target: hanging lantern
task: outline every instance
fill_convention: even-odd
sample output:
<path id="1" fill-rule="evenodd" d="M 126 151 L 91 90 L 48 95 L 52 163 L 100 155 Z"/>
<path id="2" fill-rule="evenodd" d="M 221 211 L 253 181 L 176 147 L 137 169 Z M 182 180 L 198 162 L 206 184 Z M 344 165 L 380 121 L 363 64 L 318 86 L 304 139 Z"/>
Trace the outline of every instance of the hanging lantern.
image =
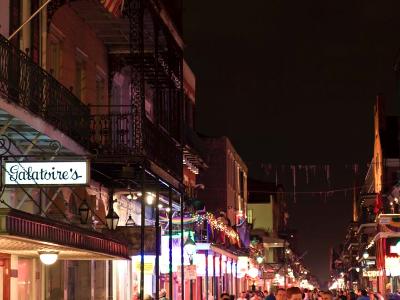
<path id="1" fill-rule="evenodd" d="M 125 226 L 135 226 L 136 224 L 130 214 L 126 222 Z"/>
<path id="2" fill-rule="evenodd" d="M 87 224 L 88 218 L 89 218 L 90 210 L 89 206 L 88 205 L 86 200 L 84 200 L 81 204 L 79 208 L 79 212 L 82 224 Z"/>
<path id="3" fill-rule="evenodd" d="M 119 218 L 118 214 L 112 209 L 110 209 L 107 214 L 106 219 L 107 227 L 111 230 L 115 230 L 118 224 Z"/>

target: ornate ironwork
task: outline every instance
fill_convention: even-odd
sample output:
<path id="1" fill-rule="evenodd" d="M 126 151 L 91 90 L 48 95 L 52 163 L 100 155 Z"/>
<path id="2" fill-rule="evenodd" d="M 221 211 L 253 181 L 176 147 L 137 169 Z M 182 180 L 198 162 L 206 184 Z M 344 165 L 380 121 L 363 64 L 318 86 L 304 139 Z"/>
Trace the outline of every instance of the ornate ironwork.
<path id="1" fill-rule="evenodd" d="M 134 149 L 139 153 L 143 153 L 142 123 L 145 117 L 145 90 L 144 57 L 144 0 L 131 0 L 128 4 L 128 12 L 130 30 L 129 31 L 129 55 L 132 62 L 137 62 L 136 64 L 132 63 L 131 66 L 131 77 L 130 92 L 132 111 L 134 118 L 132 123 L 134 136 Z"/>
<path id="2" fill-rule="evenodd" d="M 87 145 L 89 137 L 89 123 L 90 115 L 89 108 L 85 105 L 66 88 L 61 84 L 57 80 L 35 63 L 25 54 L 0 35 L 0 96 L 4 97 L 9 101 L 14 103 L 40 117 L 82 145 Z"/>
<path id="3" fill-rule="evenodd" d="M 109 155 L 131 155 L 138 152 L 136 148 L 131 129 L 134 118 L 133 114 L 106 114 L 92 116 L 91 121 L 91 142 L 92 148 L 97 150 L 98 154 Z M 180 180 L 182 177 L 182 151 L 168 134 L 164 133 L 145 117 L 143 124 L 143 134 L 145 138 L 143 145 L 143 151 L 140 155 L 145 155 L 165 169 L 168 170 Z"/>
<path id="4" fill-rule="evenodd" d="M 50 141 L 48 145 L 49 145 L 49 149 L 54 152 L 55 155 L 57 155 L 59 151 L 60 151 L 62 147 L 60 143 L 61 142 L 56 141 L 52 140 L 54 141 Z"/>
<path id="5" fill-rule="evenodd" d="M 127 245 L 108 237 L 106 237 L 102 234 L 77 227 L 38 216 L 34 216 L 17 210 L 3 210 L 0 210 L 0 219 L 4 222 L 5 226 L 4 230 L 8 233 L 11 234 L 36 240 L 50 242 L 60 245 L 93 251 L 107 254 L 124 258 L 129 258 Z"/>
<path id="6" fill-rule="evenodd" d="M 148 120 L 145 118 L 144 135 L 146 138 L 144 141 L 144 147 L 146 156 L 157 163 L 162 167 L 168 170 L 179 179 L 183 178 L 182 177 L 182 151 L 172 139 L 165 133 L 164 133 Z"/>
<path id="7" fill-rule="evenodd" d="M 0 135 L 0 156 L 2 156 L 10 152 L 11 145 L 12 145 L 11 141 L 9 137 L 5 135 Z"/>
<path id="8" fill-rule="evenodd" d="M 135 146 L 131 129 L 133 121 L 133 116 L 131 113 L 123 114 L 110 113 L 105 115 L 91 115 L 91 142 L 92 148 L 103 154 L 115 154 L 119 155 L 124 154 L 130 154 L 135 152 Z"/>

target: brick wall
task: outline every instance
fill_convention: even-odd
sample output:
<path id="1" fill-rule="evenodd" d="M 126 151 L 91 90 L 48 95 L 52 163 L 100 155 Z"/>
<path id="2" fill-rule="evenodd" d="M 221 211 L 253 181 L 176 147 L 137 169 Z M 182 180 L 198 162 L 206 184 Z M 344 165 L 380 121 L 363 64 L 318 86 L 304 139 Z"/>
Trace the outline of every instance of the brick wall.
<path id="1" fill-rule="evenodd" d="M 96 96 L 96 76 L 99 75 L 105 77 L 104 98 L 107 104 L 108 94 L 108 90 L 107 86 L 108 82 L 107 50 L 102 41 L 98 38 L 94 32 L 81 18 L 77 16 L 73 10 L 64 4 L 55 14 L 52 20 L 52 24 L 56 29 L 51 26 L 50 30 L 50 34 L 63 35 L 61 46 L 61 63 L 60 80 L 67 88 L 75 86 L 76 62 L 78 56 L 85 61 L 86 85 L 85 92 L 82 101 L 85 103 L 95 104 Z"/>
<path id="2" fill-rule="evenodd" d="M 213 212 L 217 212 L 221 210 L 226 211 L 227 209 L 227 168 L 226 161 L 227 153 L 225 140 L 222 138 L 212 138 L 203 140 L 207 150 L 206 161 L 209 167 L 209 168 L 199 174 L 197 182 L 205 185 L 205 190 L 199 190 L 198 195 L 200 199 L 204 200 L 207 210 Z"/>

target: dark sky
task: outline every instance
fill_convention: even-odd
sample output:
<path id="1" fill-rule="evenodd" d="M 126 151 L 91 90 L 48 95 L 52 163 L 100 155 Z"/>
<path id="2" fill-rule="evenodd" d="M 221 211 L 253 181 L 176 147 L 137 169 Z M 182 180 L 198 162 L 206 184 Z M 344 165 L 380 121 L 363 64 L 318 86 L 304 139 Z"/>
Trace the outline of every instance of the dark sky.
<path id="1" fill-rule="evenodd" d="M 371 158 L 373 137 L 373 104 L 377 93 L 385 94 L 387 111 L 392 114 L 397 113 L 400 106 L 395 97 L 395 78 L 392 66 L 400 47 L 400 1 L 357 0 L 315 1 L 254 0 L 250 1 L 226 0 L 184 0 L 184 33 L 186 46 L 186 58 L 197 77 L 197 129 L 204 134 L 229 136 L 238 151 L 248 164 L 251 173 L 258 173 L 261 162 L 297 164 L 331 163 L 333 171 L 332 187 L 352 186 L 351 173 L 343 167 L 345 163 L 359 162 L 365 164 Z M 324 202 L 319 197 L 300 196 L 296 204 L 291 203 L 291 224 L 299 230 L 299 249 L 308 251 L 305 261 L 311 266 L 313 272 L 324 281 L 328 274 L 328 248 L 340 243 L 351 216 L 351 202 L 342 195 L 335 195 Z M 310 186 L 305 186 L 304 179 L 298 189 L 305 190 L 326 190 L 326 184 L 317 180 Z"/>

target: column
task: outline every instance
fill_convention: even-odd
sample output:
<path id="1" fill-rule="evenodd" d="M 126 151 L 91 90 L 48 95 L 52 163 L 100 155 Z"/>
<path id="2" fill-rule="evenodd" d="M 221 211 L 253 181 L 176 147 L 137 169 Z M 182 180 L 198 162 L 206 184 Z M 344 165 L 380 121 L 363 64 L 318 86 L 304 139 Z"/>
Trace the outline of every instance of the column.
<path id="1" fill-rule="evenodd" d="M 209 287 L 208 286 L 208 250 L 206 250 L 205 253 L 205 299 L 208 300 Z M 204 298 L 203 295 L 202 298 Z"/>
<path id="2" fill-rule="evenodd" d="M 11 255 L 10 260 L 10 300 L 18 300 L 18 256 L 16 255 Z"/>

